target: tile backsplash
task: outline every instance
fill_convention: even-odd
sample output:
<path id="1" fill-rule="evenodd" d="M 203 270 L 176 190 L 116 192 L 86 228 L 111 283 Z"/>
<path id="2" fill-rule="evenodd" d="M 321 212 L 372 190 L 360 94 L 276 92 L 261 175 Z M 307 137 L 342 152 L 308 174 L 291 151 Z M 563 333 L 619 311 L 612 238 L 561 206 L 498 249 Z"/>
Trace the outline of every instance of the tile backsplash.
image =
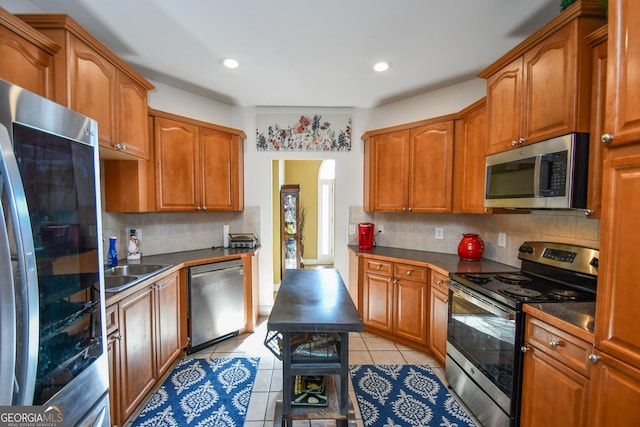
<path id="1" fill-rule="evenodd" d="M 478 233 L 485 243 L 483 257 L 517 267 L 521 264 L 517 257 L 517 249 L 525 241 L 548 241 L 561 242 L 599 248 L 599 236 L 600 220 L 586 218 L 583 211 L 534 211 L 530 213 L 516 214 L 475 215 L 471 214 L 456 214 L 384 213 L 378 212 L 372 213 L 363 211 L 362 207 L 349 207 L 349 224 L 356 225 L 361 222 L 370 222 L 384 225 L 384 233 L 375 235 L 375 245 L 457 254 L 457 247 L 464 233 Z M 505 233 L 505 247 L 498 246 L 499 233 Z M 443 239 L 435 239 L 436 228 L 443 228 Z M 357 234 L 349 236 L 349 244 L 357 244 Z"/>
<path id="2" fill-rule="evenodd" d="M 108 246 L 107 241 L 109 236 L 116 236 L 118 240 L 118 252 L 120 260 L 126 258 L 126 244 L 129 236 L 128 229 L 142 229 L 142 237 L 140 245 L 142 256 L 199 249 L 223 245 L 223 225 L 228 224 L 230 233 L 255 233 L 260 240 L 260 207 L 245 207 L 244 212 L 199 212 L 126 214 L 120 213 L 102 212 L 104 248 L 105 252 Z"/>

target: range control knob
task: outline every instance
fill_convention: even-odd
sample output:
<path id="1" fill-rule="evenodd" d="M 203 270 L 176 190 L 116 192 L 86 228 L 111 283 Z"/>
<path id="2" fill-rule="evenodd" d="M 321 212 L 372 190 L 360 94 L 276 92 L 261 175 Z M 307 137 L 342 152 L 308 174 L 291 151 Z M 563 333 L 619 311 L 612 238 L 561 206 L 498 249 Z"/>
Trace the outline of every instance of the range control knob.
<path id="1" fill-rule="evenodd" d="M 598 269 L 599 259 L 595 257 L 590 261 L 590 265 Z"/>
<path id="2" fill-rule="evenodd" d="M 519 252 L 530 254 L 533 254 L 534 250 L 532 246 L 529 246 L 523 245 L 519 247 Z"/>

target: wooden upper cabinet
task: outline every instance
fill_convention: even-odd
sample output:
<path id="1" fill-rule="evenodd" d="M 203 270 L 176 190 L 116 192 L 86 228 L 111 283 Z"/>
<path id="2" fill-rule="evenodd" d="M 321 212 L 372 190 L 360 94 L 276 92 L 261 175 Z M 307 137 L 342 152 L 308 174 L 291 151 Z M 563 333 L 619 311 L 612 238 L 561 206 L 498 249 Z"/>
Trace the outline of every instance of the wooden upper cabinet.
<path id="1" fill-rule="evenodd" d="M 408 212 L 451 212 L 451 197 L 453 158 L 453 120 L 448 118 L 444 120 L 433 120 L 374 131 L 367 132 L 362 138 L 365 144 L 364 210 L 369 211 Z"/>
<path id="2" fill-rule="evenodd" d="M 244 149 L 243 142 L 246 137 L 244 132 L 159 111 L 152 110 L 154 125 L 154 135 L 156 175 L 156 203 L 158 211 L 242 211 L 244 207 Z"/>
<path id="3" fill-rule="evenodd" d="M 54 99 L 53 62 L 54 55 L 60 50 L 60 46 L 4 9 L 0 8 L 0 59 L 0 78 L 22 87 L 49 99 Z"/>
<path id="4" fill-rule="evenodd" d="M 638 61 L 640 61 L 640 9 L 635 1 L 629 0 L 610 0 L 609 7 L 608 43 L 607 85 L 606 94 L 607 98 L 606 121 L 604 133 L 612 137 L 612 141 L 606 143 L 610 146 L 631 143 L 636 143 L 640 138 L 640 104 L 637 99 L 637 95 L 640 91 L 640 78 L 638 78 Z"/>
<path id="5" fill-rule="evenodd" d="M 450 212 L 452 201 L 453 147 L 453 119 L 442 122 L 411 129 L 410 136 L 410 162 L 408 204 L 408 210 L 414 212 Z"/>
<path id="6" fill-rule="evenodd" d="M 29 14 L 17 16 L 62 47 L 54 59 L 55 101 L 98 121 L 100 152 L 102 158 L 131 160 L 149 158 L 148 116 L 148 91 L 154 87 L 132 68 L 114 54 L 70 17 L 66 15 Z"/>
<path id="7" fill-rule="evenodd" d="M 460 118 L 455 120 L 454 170 L 456 172 L 453 177 L 453 212 L 460 213 L 486 213 L 484 206 L 485 167 L 485 158 L 488 148 L 487 119 L 486 98 L 483 98 L 460 112 Z"/>
<path id="8" fill-rule="evenodd" d="M 590 134 L 592 138 L 589 145 L 589 153 L 587 207 L 588 218 L 601 218 L 603 151 L 603 145 L 599 138 L 603 134 L 606 105 L 607 60 L 608 55 L 607 44 L 607 35 L 608 27 L 605 25 L 588 36 L 587 40 L 592 49 L 592 78 L 591 127 Z"/>
<path id="9" fill-rule="evenodd" d="M 398 212 L 406 210 L 408 202 L 407 198 L 409 166 L 409 144 L 410 130 L 403 130 L 372 136 L 369 140 L 365 140 L 365 164 L 364 211 L 393 211 Z"/>
<path id="10" fill-rule="evenodd" d="M 196 174 L 199 162 L 198 131 L 196 126 L 169 119 L 159 117 L 154 119 L 154 139 L 156 155 L 157 186 L 156 190 L 158 210 L 189 210 L 193 211 L 201 209 L 200 196 L 200 182 Z"/>
<path id="11" fill-rule="evenodd" d="M 75 36 L 71 35 L 68 39 L 69 59 L 68 58 L 69 80 L 68 90 L 69 96 L 69 108 L 95 119 L 98 123 L 98 131 L 100 147 L 114 147 L 117 139 L 117 119 L 114 102 L 116 95 L 116 67 Z"/>
<path id="12" fill-rule="evenodd" d="M 532 143 L 573 132 L 589 132 L 590 121 L 591 65 L 590 48 L 586 45 L 585 36 L 602 25 L 604 12 L 597 0 L 579 0 L 535 33 L 478 75 L 487 79 L 487 95 L 489 139 L 489 153 L 499 152 L 524 144 Z"/>

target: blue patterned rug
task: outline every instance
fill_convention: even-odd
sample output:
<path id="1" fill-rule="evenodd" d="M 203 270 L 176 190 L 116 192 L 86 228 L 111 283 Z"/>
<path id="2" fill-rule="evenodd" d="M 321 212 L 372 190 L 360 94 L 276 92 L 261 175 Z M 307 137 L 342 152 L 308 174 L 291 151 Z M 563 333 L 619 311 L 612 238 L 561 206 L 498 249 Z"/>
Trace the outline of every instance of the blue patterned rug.
<path id="1" fill-rule="evenodd" d="M 465 411 L 448 391 L 447 387 L 437 377 L 429 365 L 350 365 L 350 374 L 364 425 L 378 427 L 391 427 L 406 426 L 419 427 L 436 426 L 459 427 L 476 425 Z"/>
<path id="2" fill-rule="evenodd" d="M 179 360 L 176 366 L 140 413 L 132 426 L 230 426 L 243 426 L 257 372 L 259 358 L 184 358 Z"/>

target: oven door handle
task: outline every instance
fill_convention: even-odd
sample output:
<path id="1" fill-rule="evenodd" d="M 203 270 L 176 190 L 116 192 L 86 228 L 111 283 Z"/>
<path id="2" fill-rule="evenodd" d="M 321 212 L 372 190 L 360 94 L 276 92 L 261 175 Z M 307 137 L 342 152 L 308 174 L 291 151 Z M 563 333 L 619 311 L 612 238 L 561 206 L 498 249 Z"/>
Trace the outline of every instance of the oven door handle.
<path id="1" fill-rule="evenodd" d="M 459 286 L 453 282 L 450 281 L 449 288 L 455 295 L 464 299 L 497 316 L 510 321 L 515 320 L 515 311 L 508 309 L 502 307 L 476 295 L 470 291 Z"/>

